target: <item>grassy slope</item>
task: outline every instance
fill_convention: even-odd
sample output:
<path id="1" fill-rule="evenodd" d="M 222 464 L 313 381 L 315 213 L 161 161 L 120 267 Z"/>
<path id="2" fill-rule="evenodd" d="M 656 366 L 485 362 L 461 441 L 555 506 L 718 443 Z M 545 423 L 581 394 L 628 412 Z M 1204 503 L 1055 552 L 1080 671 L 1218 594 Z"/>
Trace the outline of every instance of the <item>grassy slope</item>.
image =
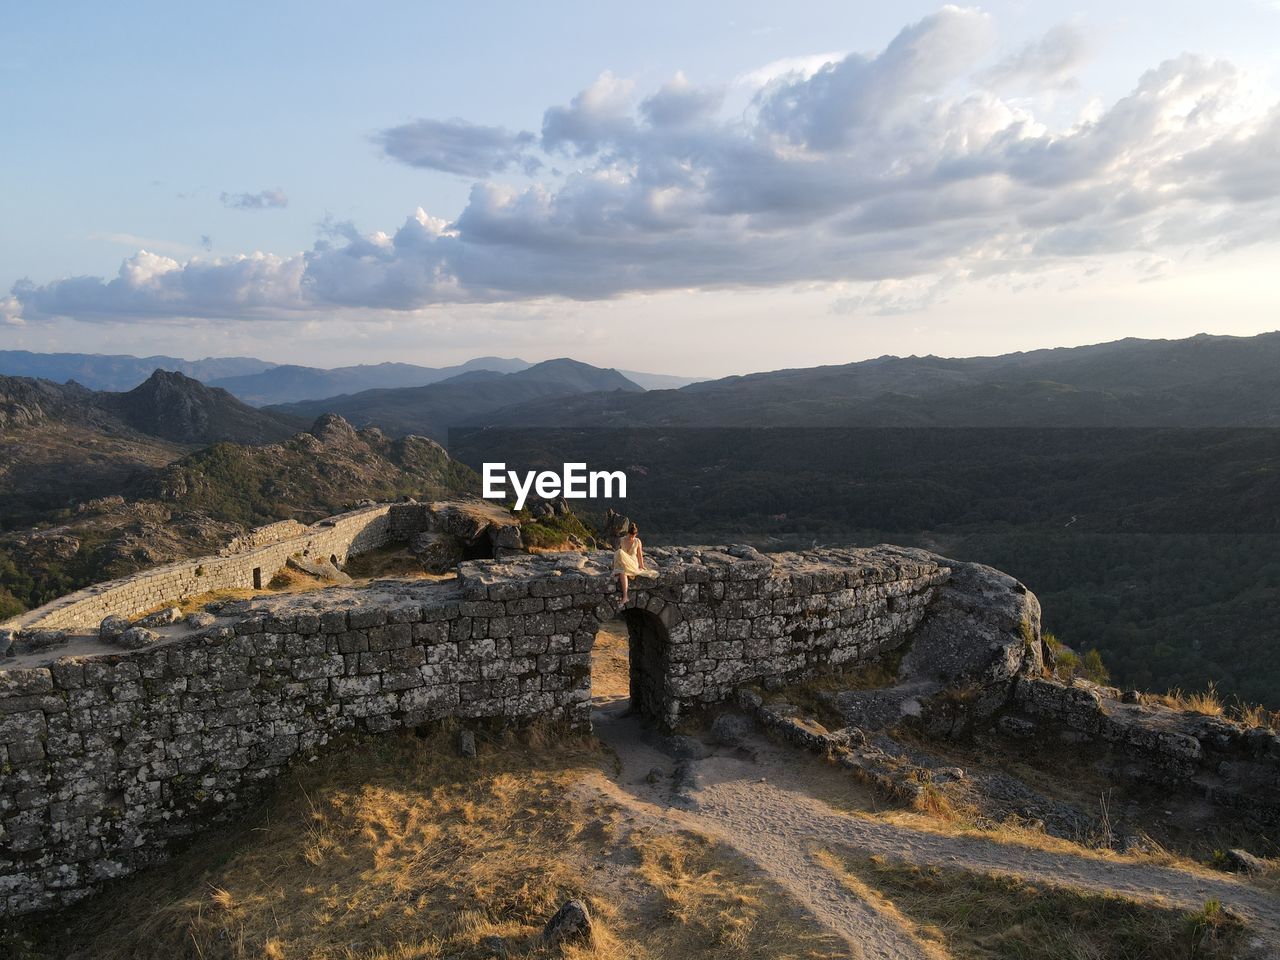
<path id="1" fill-rule="evenodd" d="M 495 955 L 485 938 L 501 936 L 511 957 L 561 956 L 538 945 L 540 927 L 566 898 L 583 897 L 599 922 L 592 942 L 565 950 L 567 958 L 814 960 L 842 955 L 830 938 L 798 912 L 794 902 L 721 847 L 697 835 L 659 830 L 572 789 L 575 782 L 610 763 L 591 740 L 534 734 L 530 738 L 482 744 L 478 761 L 455 758 L 449 737 L 387 736 L 355 744 L 284 778 L 275 797 L 252 818 L 199 840 L 177 860 L 112 887 L 103 895 L 43 924 L 29 923 L 9 933 L 8 948 L 22 960 L 121 960 L 339 958 L 370 960 L 471 960 Z"/>
<path id="2" fill-rule="evenodd" d="M 1085 958 L 1122 958 L 1126 960 L 1232 960 L 1247 936 L 1242 923 L 1212 902 L 1193 913 L 1101 894 L 1043 886 L 1014 878 L 889 863 L 879 858 L 827 858 L 827 865 L 838 872 L 851 892 L 882 904 L 924 942 L 946 950 L 937 956 L 961 960 L 1081 960 Z"/>

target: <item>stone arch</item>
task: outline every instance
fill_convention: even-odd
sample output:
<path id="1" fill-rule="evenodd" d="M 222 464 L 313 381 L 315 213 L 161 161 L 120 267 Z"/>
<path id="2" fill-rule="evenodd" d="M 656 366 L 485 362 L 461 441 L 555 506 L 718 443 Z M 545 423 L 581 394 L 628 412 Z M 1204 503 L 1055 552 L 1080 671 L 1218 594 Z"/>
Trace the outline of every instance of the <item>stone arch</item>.
<path id="1" fill-rule="evenodd" d="M 625 608 L 619 609 L 610 604 L 595 607 L 597 626 L 611 620 L 620 620 L 626 625 L 628 637 L 629 691 L 631 709 L 646 718 L 667 727 L 673 726 L 679 718 L 679 699 L 673 690 L 672 629 L 683 620 L 677 603 L 665 601 L 642 590 L 634 590 L 632 598 Z"/>
<path id="2" fill-rule="evenodd" d="M 629 641 L 629 660 L 631 709 L 648 719 L 665 723 L 671 702 L 667 688 L 670 663 L 670 638 L 666 627 L 658 616 L 643 608 L 629 607 L 619 614 L 627 626 Z"/>

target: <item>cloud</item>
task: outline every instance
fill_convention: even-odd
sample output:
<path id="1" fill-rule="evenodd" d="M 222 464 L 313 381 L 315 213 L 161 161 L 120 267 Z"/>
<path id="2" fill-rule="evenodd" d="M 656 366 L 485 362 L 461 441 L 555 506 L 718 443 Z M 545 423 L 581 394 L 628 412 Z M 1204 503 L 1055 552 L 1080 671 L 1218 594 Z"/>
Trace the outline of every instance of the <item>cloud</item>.
<path id="1" fill-rule="evenodd" d="M 675 76 L 641 104 L 641 112 L 652 127 L 680 127 L 708 121 L 719 109 L 725 97 L 722 89 L 696 87 L 689 82 L 682 72 L 677 72 Z"/>
<path id="2" fill-rule="evenodd" d="M 539 138 L 455 121 L 406 124 L 394 156 L 406 163 L 478 174 L 464 208 L 450 220 L 417 209 L 395 230 L 364 232 L 351 223 L 328 223 L 312 249 L 293 255 L 177 260 L 139 253 L 113 279 L 73 278 L 12 288 L 23 317 L 333 316 L 343 310 L 404 312 L 440 304 L 521 302 L 545 298 L 596 300 L 652 291 L 750 289 L 829 284 L 869 284 L 859 310 L 899 312 L 935 303 L 953 287 L 928 278 L 1035 280 L 1038 274 L 1105 256 L 1182 258 L 1188 251 L 1226 249 L 1280 238 L 1280 106 L 1260 98 L 1249 77 L 1228 62 L 1184 54 L 1143 71 L 1128 94 L 1065 119 L 1051 89 L 1038 101 L 1020 55 L 990 66 L 994 26 L 985 14 L 950 6 L 903 29 L 881 52 L 848 54 L 813 68 L 779 71 L 754 92 L 747 110 L 722 117 L 719 89 L 694 85 L 681 74 L 642 97 L 631 81 L 606 72 L 566 103 L 545 110 Z M 516 186 L 479 176 L 522 166 L 539 152 L 563 158 L 564 175 Z M 1040 78 L 1065 78 L 1075 48 L 1069 34 L 1051 31 L 1037 48 L 1067 52 L 1046 58 Z M 991 83 L 992 70 L 1010 84 L 1020 76 L 1016 99 Z"/>
<path id="3" fill-rule="evenodd" d="M 543 148 L 550 151 L 571 149 L 579 156 L 595 153 L 603 143 L 628 136 L 634 129 L 634 122 L 630 116 L 633 87 L 632 81 L 616 77 L 610 71 L 604 71 L 595 82 L 575 96 L 568 106 L 553 106 L 544 113 L 541 140 Z"/>
<path id="4" fill-rule="evenodd" d="M 512 133 L 503 128 L 473 124 L 461 119 L 444 120 L 418 119 L 412 122 L 380 131 L 374 138 L 388 157 L 408 165 L 471 177 L 483 177 L 516 167 L 531 175 L 542 165 L 537 158 L 529 155 L 528 148 L 537 140 L 534 134 L 527 132 Z"/>
<path id="5" fill-rule="evenodd" d="M 1008 88 L 1022 91 L 1068 87 L 1075 84 L 1075 71 L 1087 59 L 1090 49 L 1088 38 L 1079 23 L 1070 22 L 1055 26 L 1037 41 L 1028 44 L 1018 51 L 981 73 L 978 78 L 987 85 L 996 89 Z"/>
<path id="6" fill-rule="evenodd" d="M 20 303 L 24 319 L 64 317 L 88 320 L 252 317 L 265 309 L 276 312 L 303 307 L 306 301 L 302 291 L 303 257 L 283 258 L 260 253 L 212 260 L 192 259 L 185 263 L 143 250 L 124 261 L 113 279 L 83 276 L 64 279 L 38 286 L 23 280 L 14 285 L 10 294 Z"/>
<path id="7" fill-rule="evenodd" d="M 223 192 L 220 196 L 221 203 L 228 208 L 244 210 L 256 210 L 288 207 L 288 198 L 281 189 L 277 188 L 273 190 L 264 190 L 254 194 L 244 193 L 234 194 Z"/>
<path id="8" fill-rule="evenodd" d="M 738 76 L 733 81 L 735 85 L 757 90 L 782 77 L 794 75 L 802 79 L 807 79 L 827 64 L 844 59 L 846 52 L 829 52 L 816 54 L 781 58 Z"/>
<path id="9" fill-rule="evenodd" d="M 961 285 L 968 278 L 960 273 L 937 276 L 925 276 L 902 279 L 886 279 L 869 284 L 857 294 L 839 298 L 832 303 L 832 311 L 836 314 L 890 316 L 916 313 L 945 301 L 949 293 Z"/>

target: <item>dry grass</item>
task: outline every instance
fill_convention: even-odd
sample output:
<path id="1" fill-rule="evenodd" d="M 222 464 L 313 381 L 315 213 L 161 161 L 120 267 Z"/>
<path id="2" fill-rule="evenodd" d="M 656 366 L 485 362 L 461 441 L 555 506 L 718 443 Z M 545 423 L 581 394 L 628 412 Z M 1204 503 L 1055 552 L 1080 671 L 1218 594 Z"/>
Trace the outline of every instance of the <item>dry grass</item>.
<path id="1" fill-rule="evenodd" d="M 1087 858 L 1101 862 L 1128 862 L 1173 867 L 1182 871 L 1208 877 L 1214 874 L 1212 867 L 1191 858 L 1166 849 L 1150 837 L 1144 837 L 1143 849 L 1122 852 L 1098 845 L 1092 845 L 1050 835 L 1040 827 L 1015 818 L 999 822 L 978 818 L 971 808 L 950 800 L 943 794 L 944 805 L 941 812 L 931 809 L 928 801 L 919 801 L 910 809 L 898 809 L 872 813 L 864 812 L 858 814 L 913 829 L 945 836 L 967 836 L 1015 847 Z"/>
<path id="2" fill-rule="evenodd" d="M 1262 873 L 1251 876 L 1249 880 L 1256 885 L 1280 895 L 1280 858 L 1272 858 L 1266 861 L 1266 867 Z"/>
<path id="3" fill-rule="evenodd" d="M 813 853 L 814 860 L 837 877 L 843 887 L 856 897 L 872 906 L 881 918 L 895 926 L 920 947 L 920 952 L 929 960 L 952 960 L 952 954 L 947 950 L 943 939 L 935 929 L 923 927 L 906 915 L 890 900 L 856 874 L 850 871 L 842 859 L 826 850 L 818 850 Z"/>
<path id="4" fill-rule="evenodd" d="M 1199 692 L 1185 693 L 1180 689 L 1174 689 L 1163 695 L 1157 694 L 1148 694 L 1143 697 L 1145 702 L 1164 706 L 1180 711 L 1220 717 L 1227 712 L 1213 682 L 1210 682 L 1205 691 Z"/>
<path id="5" fill-rule="evenodd" d="M 937 785 L 931 782 L 925 782 L 920 784 L 920 790 L 913 800 L 912 807 L 917 812 L 946 823 L 951 823 L 961 819 L 962 813 L 943 790 Z"/>
<path id="6" fill-rule="evenodd" d="M 670 923 L 665 935 L 650 944 L 650 954 L 624 953 L 617 956 L 664 958 L 721 957 L 745 960 L 796 960 L 847 956 L 844 944 L 801 915 L 789 897 L 738 858 L 726 857 L 719 845 L 699 835 L 685 832 L 677 834 L 640 828 L 633 832 L 632 844 L 639 856 L 638 872 L 660 895 L 658 916 Z"/>
<path id="7" fill-rule="evenodd" d="M 629 637 L 626 624 L 618 620 L 612 620 L 603 624 L 597 634 L 592 653 L 592 681 L 591 690 L 593 699 L 600 702 L 608 702 L 630 697 Z"/>
<path id="8" fill-rule="evenodd" d="M 944 944 L 952 957 L 991 960 L 1078 960 L 1111 957 L 1139 960 L 1224 960 L 1236 956 L 1247 935 L 1243 923 L 1212 900 L 1193 913 L 1107 894 L 1056 887 L 1015 878 L 952 869 L 924 868 L 887 862 L 881 857 L 829 858 L 825 864 L 853 889 L 870 888 L 877 904 L 890 904 L 894 915 L 924 943 L 937 948 Z"/>
<path id="9" fill-rule="evenodd" d="M 606 803 L 575 799 L 574 785 L 610 764 L 594 741 L 547 730 L 483 743 L 476 761 L 456 758 L 448 736 L 390 735 L 351 742 L 281 783 L 278 793 L 254 818 L 199 840 L 171 862 L 116 885 L 97 898 L 42 922 L 25 925 L 9 944 L 10 952 L 30 959 L 246 960 L 265 956 L 277 960 L 478 960 L 496 955 L 485 938 L 500 937 L 509 957 L 584 960 L 708 957 L 720 960 L 836 957 L 824 934 L 777 888 L 755 879 L 725 850 L 698 837 L 638 830 L 621 811 Z M 570 896 L 587 901 L 596 921 L 592 942 L 551 952 L 539 944 L 541 925 Z"/>
<path id="10" fill-rule="evenodd" d="M 1260 705 L 1247 703 L 1237 698 L 1230 702 L 1224 701 L 1218 692 L 1214 683 L 1210 682 L 1204 691 L 1185 693 L 1180 689 L 1174 689 L 1165 694 L 1143 694 L 1142 699 L 1145 704 L 1162 706 L 1180 711 L 1225 718 L 1246 728 L 1260 727 L 1280 731 L 1280 711 L 1272 711 Z"/>
<path id="11" fill-rule="evenodd" d="M 441 579 L 454 576 L 454 574 L 438 575 L 427 573 L 419 559 L 405 546 L 389 546 L 361 553 L 348 559 L 343 567 L 344 572 L 356 580 L 386 577 L 433 579 Z"/>

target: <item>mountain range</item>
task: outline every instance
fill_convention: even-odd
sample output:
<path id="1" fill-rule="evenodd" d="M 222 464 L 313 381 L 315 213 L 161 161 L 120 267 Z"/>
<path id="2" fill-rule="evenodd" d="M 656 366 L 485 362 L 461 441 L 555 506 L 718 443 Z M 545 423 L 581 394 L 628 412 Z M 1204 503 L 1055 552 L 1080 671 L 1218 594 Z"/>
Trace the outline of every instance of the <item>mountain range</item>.
<path id="1" fill-rule="evenodd" d="M 375 425 L 393 435 L 417 434 L 444 442 L 450 428 L 468 425 L 501 408 L 517 407 L 541 400 L 581 394 L 608 396 L 615 394 L 643 394 L 643 388 L 617 370 L 597 368 L 571 359 L 563 358 L 541 362 L 514 373 L 475 370 L 423 387 L 369 390 L 346 396 L 274 406 L 263 411 L 311 419 L 325 413 L 338 414 L 357 426 Z"/>
<path id="2" fill-rule="evenodd" d="M 1280 426 L 1280 331 L 1251 337 L 1201 336 L 1172 341 L 1127 339 L 1105 344 L 973 358 L 885 357 L 843 365 L 773 371 L 700 382 L 676 390 L 549 397 L 499 409 L 476 421 L 477 425 L 523 427 L 739 426 L 952 427 L 1165 427 Z"/>
<path id="3" fill-rule="evenodd" d="M 192 361 L 174 357 L 56 353 L 41 354 L 22 350 L 0 350 L 0 375 L 40 378 L 58 382 L 74 381 L 95 391 L 128 391 L 148 378 L 155 369 L 178 372 L 212 386 L 223 388 L 248 404 L 259 406 L 319 399 L 374 389 L 424 386 L 475 370 L 509 373 L 522 371 L 534 365 L 520 358 L 480 357 L 456 365 L 437 367 L 395 362 L 355 365 L 328 369 L 290 364 L 278 364 L 246 357 L 210 358 Z M 626 377 L 645 389 L 672 389 L 695 382 L 699 379 L 621 370 Z"/>

